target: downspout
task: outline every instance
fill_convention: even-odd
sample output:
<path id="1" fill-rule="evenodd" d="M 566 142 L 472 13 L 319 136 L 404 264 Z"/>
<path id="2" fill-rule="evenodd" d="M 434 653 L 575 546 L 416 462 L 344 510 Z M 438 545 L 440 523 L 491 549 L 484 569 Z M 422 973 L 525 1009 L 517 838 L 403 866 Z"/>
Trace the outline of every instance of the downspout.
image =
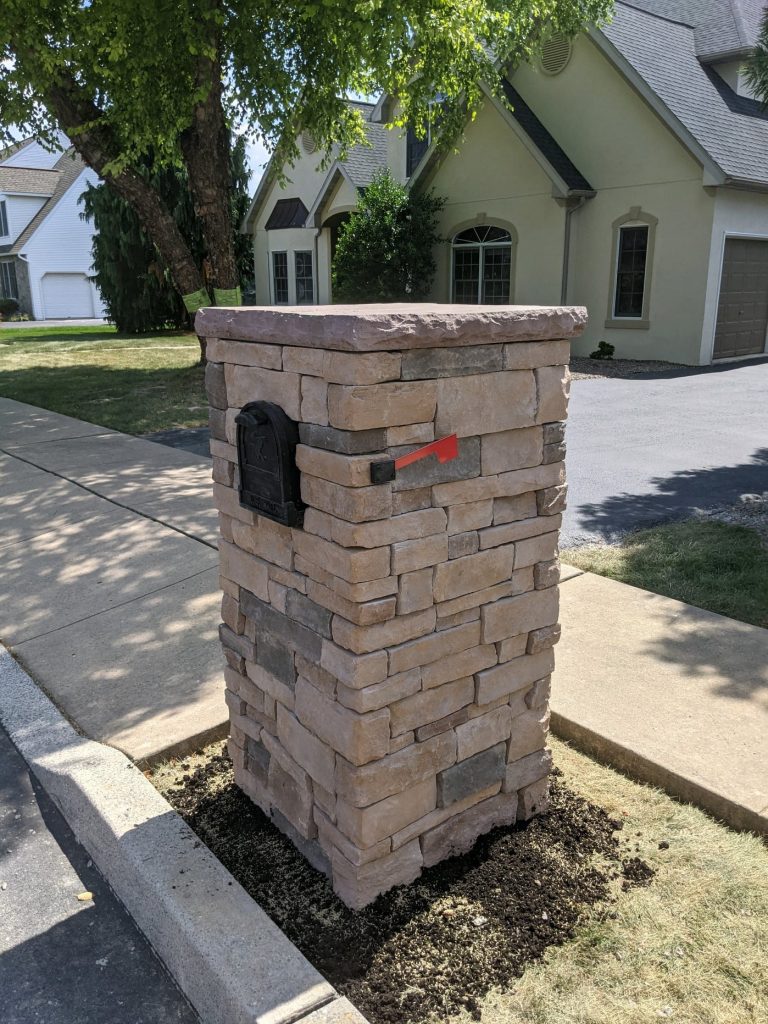
<path id="1" fill-rule="evenodd" d="M 565 215 L 563 255 L 563 259 L 561 283 L 561 296 L 560 300 L 562 305 L 567 304 L 567 295 L 569 271 L 571 232 L 571 216 L 584 205 L 589 197 L 582 195 L 573 203 L 566 204 Z"/>
<path id="2" fill-rule="evenodd" d="M 319 263 L 319 254 L 318 239 L 322 229 L 317 227 L 313 237 L 313 274 L 314 280 L 313 284 L 314 292 L 314 304 L 319 305 L 319 274 L 320 270 Z"/>

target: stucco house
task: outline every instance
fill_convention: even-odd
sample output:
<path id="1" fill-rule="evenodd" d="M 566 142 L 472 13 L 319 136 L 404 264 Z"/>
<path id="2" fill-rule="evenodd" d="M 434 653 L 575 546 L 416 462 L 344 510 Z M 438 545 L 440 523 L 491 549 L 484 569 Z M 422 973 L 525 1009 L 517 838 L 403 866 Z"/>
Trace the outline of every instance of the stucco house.
<path id="1" fill-rule="evenodd" d="M 411 188 L 432 188 L 445 199 L 432 301 L 544 304 L 575 303 L 587 305 L 591 324 L 574 349 L 586 354 L 602 339 L 614 345 L 618 356 L 667 359 L 695 365 L 765 353 L 768 322 L 768 114 L 750 94 L 741 68 L 756 39 L 763 4 L 756 0 L 618 0 L 612 23 L 569 40 L 554 35 L 544 46 L 540 61 L 510 70 L 504 87 L 512 110 L 490 96 L 456 152 L 443 152 L 409 134 L 385 128 L 389 98 L 361 106 L 371 147 L 359 147 L 322 171 L 311 135 L 301 136 L 301 155 L 283 188 L 268 165 L 243 227 L 254 239 L 257 302 L 264 304 L 332 302 L 330 266 L 337 230 L 376 171 L 386 166 Z"/>
<path id="2" fill-rule="evenodd" d="M 51 153 L 34 140 L 26 140 L 0 152 L 0 297 L 16 298 L 21 310 L 37 320 L 102 317 L 105 311 L 98 291 L 91 279 L 93 224 L 82 219 L 79 201 L 88 184 L 98 182 L 98 176 L 84 164 L 62 137 L 61 148 Z"/>

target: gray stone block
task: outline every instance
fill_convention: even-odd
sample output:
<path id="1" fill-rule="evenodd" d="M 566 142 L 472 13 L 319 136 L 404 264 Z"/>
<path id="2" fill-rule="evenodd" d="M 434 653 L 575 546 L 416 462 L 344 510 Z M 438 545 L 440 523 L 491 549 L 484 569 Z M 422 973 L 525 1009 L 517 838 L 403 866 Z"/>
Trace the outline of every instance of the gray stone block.
<path id="1" fill-rule="evenodd" d="M 381 451 L 386 447 L 386 429 L 382 428 L 353 431 L 346 431 L 327 426 L 308 423 L 300 423 L 299 428 L 300 443 L 343 454 L 362 454 Z"/>
<path id="2" fill-rule="evenodd" d="M 479 535 L 477 531 L 470 531 L 453 535 L 449 537 L 448 546 L 448 554 L 450 559 L 476 553 L 479 549 Z"/>
<path id="3" fill-rule="evenodd" d="M 330 878 L 332 870 L 330 861 L 315 839 L 308 839 L 301 835 L 281 811 L 274 807 L 271 812 L 271 819 L 275 826 L 285 835 L 289 838 L 294 845 L 316 870 Z"/>
<path id="4" fill-rule="evenodd" d="M 260 631 L 256 646 L 256 662 L 272 675 L 291 688 L 295 688 L 296 674 L 294 662 L 294 652 L 281 640 L 272 636 L 268 632 Z"/>
<path id="5" fill-rule="evenodd" d="M 503 349 L 497 345 L 489 346 L 470 346 L 458 349 L 430 349 L 403 353 L 401 376 L 403 380 L 412 380 L 480 374 L 503 370 Z"/>
<path id="6" fill-rule="evenodd" d="M 441 464 L 436 457 L 431 456 L 398 470 L 391 489 L 395 492 L 472 478 L 480 475 L 481 469 L 480 438 L 476 436 L 459 439 L 457 458 Z M 389 456 L 395 459 L 414 450 L 418 446 L 410 445 L 389 449 Z"/>
<path id="7" fill-rule="evenodd" d="M 238 656 L 248 660 L 255 660 L 255 645 L 246 636 L 234 633 L 227 625 L 222 623 L 219 627 L 219 637 L 223 646 L 235 652 Z"/>
<path id="8" fill-rule="evenodd" d="M 226 443 L 226 410 L 209 407 L 209 426 L 212 438 Z"/>
<path id="9" fill-rule="evenodd" d="M 559 443 L 545 444 L 543 448 L 543 455 L 542 464 L 546 465 L 558 462 L 564 461 L 566 453 L 566 446 L 564 442 Z"/>
<path id="10" fill-rule="evenodd" d="M 534 752 L 507 765 L 505 775 L 504 792 L 516 792 L 547 776 L 551 770 L 552 762 L 552 755 L 551 750 L 545 748 Z"/>
<path id="11" fill-rule="evenodd" d="M 220 363 L 209 362 L 206 366 L 205 375 L 205 383 L 210 405 L 217 409 L 223 410 L 227 410 L 227 397 L 224 370 L 224 365 Z"/>
<path id="12" fill-rule="evenodd" d="M 259 772 L 263 773 L 265 778 L 269 768 L 270 755 L 262 743 L 246 735 L 246 753 L 249 760 L 249 770 L 253 772 L 254 768 Z"/>
<path id="13" fill-rule="evenodd" d="M 543 425 L 543 440 L 544 444 L 557 444 L 563 442 L 565 438 L 565 422 L 561 421 L 555 421 Z"/>
<path id="14" fill-rule="evenodd" d="M 286 597 L 286 611 L 288 615 L 325 637 L 331 639 L 331 624 L 332 612 L 318 604 L 305 595 L 290 588 Z"/>
<path id="15" fill-rule="evenodd" d="M 438 806 L 445 807 L 450 805 L 503 780 L 506 772 L 506 744 L 502 742 L 463 761 L 438 774 Z"/>
<path id="16" fill-rule="evenodd" d="M 241 587 L 241 611 L 255 624 L 258 634 L 268 633 L 276 640 L 282 641 L 292 650 L 302 654 L 309 661 L 319 662 L 323 640 L 322 636 L 262 601 L 249 591 Z"/>

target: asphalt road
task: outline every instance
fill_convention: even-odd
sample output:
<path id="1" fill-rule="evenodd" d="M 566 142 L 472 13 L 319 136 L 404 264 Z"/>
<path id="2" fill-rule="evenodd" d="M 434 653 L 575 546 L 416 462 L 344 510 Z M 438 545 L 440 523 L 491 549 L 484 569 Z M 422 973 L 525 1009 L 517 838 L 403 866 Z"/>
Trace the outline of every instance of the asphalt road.
<path id="1" fill-rule="evenodd" d="M 624 379 L 576 380 L 572 382 L 567 437 L 568 508 L 564 519 L 562 547 L 594 540 L 612 540 L 635 528 L 683 517 L 693 510 L 737 501 L 742 493 L 768 492 L 768 361 Z"/>
<path id="2" fill-rule="evenodd" d="M 197 1024 L 198 1018 L 74 837 L 62 817 L 28 771 L 27 765 L 0 727 L 0 1020 L 5 1024 Z M 89 890 L 94 900 L 80 903 L 76 896 Z"/>

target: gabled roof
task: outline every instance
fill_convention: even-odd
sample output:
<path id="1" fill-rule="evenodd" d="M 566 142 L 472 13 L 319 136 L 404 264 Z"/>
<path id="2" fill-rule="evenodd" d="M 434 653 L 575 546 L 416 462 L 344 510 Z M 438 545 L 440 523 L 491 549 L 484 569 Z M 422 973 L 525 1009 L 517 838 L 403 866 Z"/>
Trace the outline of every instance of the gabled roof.
<path id="1" fill-rule="evenodd" d="M 38 211 L 12 245 L 0 247 L 0 252 L 14 255 L 23 251 L 24 247 L 86 168 L 86 164 L 73 150 L 69 150 L 60 157 L 53 170 L 45 173 L 57 175 L 56 187 L 48 200 Z"/>
<path id="2" fill-rule="evenodd" d="M 644 8 L 651 7 L 682 7 L 683 1 L 674 5 L 672 0 L 635 0 L 631 3 L 618 0 L 612 23 L 591 34 L 593 39 L 634 84 L 705 168 L 714 184 L 737 184 L 768 189 L 768 121 L 763 115 L 760 104 L 736 95 L 730 87 L 702 63 L 697 48 L 696 29 L 691 25 L 668 20 Z M 710 6 L 710 0 L 702 0 L 701 6 Z"/>
<path id="3" fill-rule="evenodd" d="M 754 48 L 765 4 L 759 0 L 632 0 L 633 6 L 661 18 L 687 25 L 694 30 L 694 42 L 696 55 L 705 62 L 743 54 Z"/>
<path id="4" fill-rule="evenodd" d="M 14 166 L 0 166 L 0 193 L 20 195 L 35 195 L 49 197 L 53 195 L 61 173 L 55 169 L 47 170 Z"/>
<path id="5" fill-rule="evenodd" d="M 35 140 L 31 137 L 29 138 L 12 143 L 4 148 L 0 149 L 0 164 L 18 152 L 30 145 Z"/>

